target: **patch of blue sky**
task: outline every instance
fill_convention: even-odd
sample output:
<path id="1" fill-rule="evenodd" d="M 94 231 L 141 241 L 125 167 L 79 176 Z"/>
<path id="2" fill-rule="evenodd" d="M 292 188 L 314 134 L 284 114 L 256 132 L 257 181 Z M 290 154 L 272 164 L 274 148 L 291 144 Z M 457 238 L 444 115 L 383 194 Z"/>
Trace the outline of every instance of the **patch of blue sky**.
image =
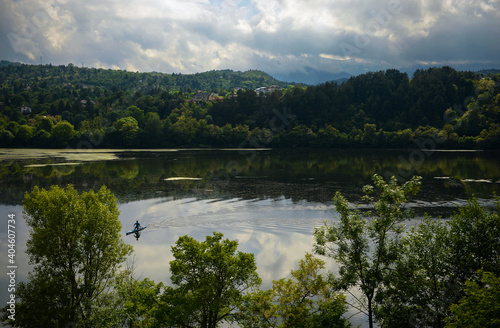
<path id="1" fill-rule="evenodd" d="M 245 18 L 249 20 L 260 12 L 255 5 L 252 0 L 230 0 L 229 2 L 231 6 L 238 7 L 239 9 L 243 9 L 247 10 L 247 14 Z M 224 6 L 224 0 L 210 0 L 210 3 L 215 6 Z"/>
<path id="2" fill-rule="evenodd" d="M 249 19 L 259 13 L 259 11 L 255 5 L 251 0 L 239 0 L 238 3 L 239 8 L 244 7 L 249 11 L 246 18 Z"/>

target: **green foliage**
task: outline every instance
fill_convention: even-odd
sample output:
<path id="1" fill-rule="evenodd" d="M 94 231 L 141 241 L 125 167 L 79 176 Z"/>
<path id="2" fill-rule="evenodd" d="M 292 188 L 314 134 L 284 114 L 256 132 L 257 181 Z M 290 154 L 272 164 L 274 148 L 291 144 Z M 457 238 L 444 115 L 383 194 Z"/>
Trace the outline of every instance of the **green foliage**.
<path id="1" fill-rule="evenodd" d="M 161 145 L 163 137 L 163 129 L 162 122 L 159 115 L 153 112 L 151 112 L 146 115 L 146 122 L 144 128 L 144 143 L 154 147 Z"/>
<path id="2" fill-rule="evenodd" d="M 128 147 L 135 145 L 136 138 L 139 132 L 139 128 L 138 123 L 136 119 L 130 116 L 119 119 L 116 123 L 116 129 L 118 130 L 120 137 L 123 146 Z"/>
<path id="3" fill-rule="evenodd" d="M 377 298 L 376 316 L 383 322 L 384 327 L 442 327 L 448 311 L 448 306 L 456 299 L 459 290 L 453 275 L 452 259 L 448 239 L 448 228 L 444 222 L 426 218 L 423 222 L 412 228 L 403 239 L 401 250 L 401 256 L 398 260 L 394 269 L 388 276 L 380 293 Z"/>
<path id="4" fill-rule="evenodd" d="M 52 131 L 52 136 L 54 139 L 57 145 L 62 146 L 66 145 L 71 141 L 75 134 L 74 127 L 68 122 L 65 121 L 57 123 L 53 128 Z"/>
<path id="5" fill-rule="evenodd" d="M 11 131 L 0 129 L 0 143 L 1 143 L 3 147 L 10 146 L 15 138 Z"/>
<path id="6" fill-rule="evenodd" d="M 54 186 L 49 190 L 34 188 L 30 194 L 26 193 L 23 204 L 24 217 L 30 229 L 30 236 L 27 242 L 27 252 L 30 262 L 34 266 L 28 282 L 20 283 L 17 295 L 21 301 L 18 303 L 16 320 L 13 324 L 17 327 L 51 326 L 62 326 L 73 323 L 80 327 L 92 327 L 96 317 L 96 301 L 109 284 L 123 261 L 132 251 L 131 246 L 125 245 L 120 236 L 121 225 L 118 217 L 119 213 L 116 199 L 105 186 L 96 193 L 92 191 L 80 194 L 70 185 L 65 189 Z"/>
<path id="7" fill-rule="evenodd" d="M 27 125 L 21 125 L 16 136 L 16 142 L 20 145 L 22 146 L 29 145 L 33 137 L 34 131 L 33 133 L 33 128 Z"/>
<path id="8" fill-rule="evenodd" d="M 475 197 L 467 201 L 467 205 L 459 208 L 457 213 L 453 215 L 449 223 L 450 231 L 450 237 L 448 243 L 451 247 L 452 263 L 455 269 L 455 274 L 458 280 L 462 283 L 474 276 L 476 271 L 481 269 L 500 275 L 500 200 L 496 198 L 495 203 L 496 207 L 494 212 L 487 212 Z"/>
<path id="9" fill-rule="evenodd" d="M 144 112 L 144 111 L 136 106 L 131 106 L 127 108 L 127 112 L 128 111 L 130 116 L 134 118 L 137 122 L 138 126 L 143 126 L 145 117 Z"/>
<path id="10" fill-rule="evenodd" d="M 478 327 L 487 328 L 495 328 L 500 326 L 500 278 L 490 272 L 480 270 L 478 273 L 480 277 L 480 283 L 469 280 L 465 282 L 465 296 L 456 304 L 450 306 L 451 315 L 447 320 L 446 328 L 474 328 Z"/>
<path id="11" fill-rule="evenodd" d="M 20 126 L 20 124 L 18 122 L 12 121 L 8 123 L 8 130 L 14 135 L 16 135 L 19 130 Z"/>
<path id="12" fill-rule="evenodd" d="M 1 113 L 8 123 L 28 124 L 40 135 L 30 140 L 8 128 L 14 137 L 10 147 L 28 146 L 49 147 L 53 127 L 63 119 L 73 125 L 77 136 L 70 145 L 86 140 L 89 123 L 100 117 L 104 125 L 92 128 L 104 131 L 104 141 L 95 147 L 197 147 L 201 146 L 222 147 L 236 147 L 242 142 L 239 131 L 228 131 L 229 137 L 217 135 L 228 124 L 234 129 L 245 126 L 249 129 L 270 129 L 274 135 L 268 147 L 414 147 L 429 139 L 420 132 L 433 130 L 431 139 L 435 148 L 466 148 L 497 149 L 499 145 L 500 125 L 500 75 L 491 75 L 485 78 L 470 72 L 459 72 L 449 67 L 433 68 L 416 71 L 411 81 L 407 74 L 394 70 L 371 72 L 350 78 L 342 83 L 329 82 L 314 86 L 291 85 L 278 81 L 261 71 L 234 72 L 230 70 L 216 71 L 186 75 L 180 74 L 142 73 L 69 66 L 35 65 L 0 66 L 0 91 Z M 163 134 L 152 142 L 143 134 L 149 113 L 157 113 L 164 127 Z M 110 126 L 128 115 L 137 121 L 137 128 L 127 125 L 125 131 L 115 133 Z M 193 95 L 199 90 L 207 94 L 217 92 L 223 100 L 193 102 Z M 254 88 L 277 84 L 286 89 L 257 96 Z M 22 114 L 19 109 L 24 104 L 33 109 L 31 113 Z M 174 130 L 170 128 L 181 116 L 185 116 Z M 65 147 L 68 141 L 59 143 L 58 147 Z"/>
<path id="13" fill-rule="evenodd" d="M 334 198 L 334 204 L 340 216 L 340 222 L 315 229 L 314 234 L 316 242 L 315 250 L 318 254 L 331 256 L 339 265 L 339 277 L 334 280 L 338 287 L 344 290 L 354 287 L 360 291 L 362 296 L 354 307 L 368 316 L 371 328 L 374 322 L 374 302 L 391 270 L 401 256 L 401 237 L 404 230 L 403 222 L 412 217 L 412 213 L 404 209 L 404 205 L 409 196 L 419 191 L 421 177 L 414 177 L 399 187 L 394 176 L 387 184 L 379 175 L 373 175 L 374 186 L 368 185 L 363 188 L 365 193 L 364 199 L 372 204 L 371 210 L 364 214 L 357 210 L 351 210 L 348 201 L 338 192 Z M 376 199 L 372 194 L 377 191 Z"/>
<path id="14" fill-rule="evenodd" d="M 469 200 L 467 205 L 461 206 L 449 221 L 439 221 L 428 219 L 415 227 L 404 237 L 401 250 L 402 256 L 397 262 L 395 268 L 387 278 L 377 304 L 376 315 L 383 320 L 384 327 L 444 327 L 446 317 L 450 315 L 450 304 L 457 303 L 464 294 L 463 285 L 469 279 L 471 284 L 479 282 L 475 271 L 487 270 L 498 276 L 500 272 L 499 262 L 500 246 L 500 203 L 496 200 L 496 209 L 491 213 L 480 205 L 476 198 Z"/>
<path id="15" fill-rule="evenodd" d="M 164 286 L 162 282 L 157 284 L 155 282 L 147 278 L 140 280 L 134 279 L 130 270 L 125 270 L 117 275 L 112 282 L 113 288 L 108 292 L 102 294 L 98 300 L 98 307 L 94 323 L 96 327 L 152 327 L 155 325 L 154 314 L 157 309 L 160 296 Z"/>
<path id="16" fill-rule="evenodd" d="M 129 281 L 121 281 L 118 285 L 118 295 L 125 301 L 123 311 L 126 315 L 129 322 L 134 322 L 134 326 L 145 327 L 151 326 L 154 321 L 154 311 L 157 308 L 163 286 L 162 282 L 158 284 L 146 278 L 142 280 L 127 279 Z"/>
<path id="17" fill-rule="evenodd" d="M 299 262 L 299 269 L 291 271 L 291 278 L 274 281 L 271 289 L 264 291 L 259 291 L 246 295 L 241 309 L 239 322 L 240 327 L 350 327 L 348 320 L 342 317 L 346 310 L 345 296 L 332 291 L 332 287 L 320 272 L 324 267 L 324 262 L 307 253 L 305 259 Z"/>
<path id="18" fill-rule="evenodd" d="M 230 322 L 234 320 L 235 312 L 242 300 L 244 292 L 259 285 L 261 281 L 257 274 L 254 255 L 237 251 L 238 242 L 226 239 L 222 240 L 223 234 L 214 232 L 213 236 L 207 236 L 205 241 L 200 242 L 188 236 L 181 236 L 171 250 L 176 260 L 170 261 L 171 280 L 174 287 L 167 287 L 161 298 L 159 308 L 156 314 L 156 320 L 161 326 L 198 327 L 209 328 L 218 327 L 222 321 Z"/>
<path id="19" fill-rule="evenodd" d="M 51 133 L 43 129 L 41 129 L 37 131 L 36 132 L 33 138 L 34 140 L 35 145 L 41 148 L 47 148 L 51 147 L 52 144 L 51 139 Z"/>
<path id="20" fill-rule="evenodd" d="M 55 124 L 54 121 L 55 121 L 53 118 L 45 116 L 41 117 L 36 117 L 38 118 L 36 128 L 39 132 L 39 130 L 44 130 L 50 133 Z"/>
<path id="21" fill-rule="evenodd" d="M 197 127 L 198 122 L 193 117 L 181 115 L 173 125 L 171 130 L 174 135 L 174 140 L 175 144 L 183 146 L 188 145 L 193 141 L 196 135 Z"/>

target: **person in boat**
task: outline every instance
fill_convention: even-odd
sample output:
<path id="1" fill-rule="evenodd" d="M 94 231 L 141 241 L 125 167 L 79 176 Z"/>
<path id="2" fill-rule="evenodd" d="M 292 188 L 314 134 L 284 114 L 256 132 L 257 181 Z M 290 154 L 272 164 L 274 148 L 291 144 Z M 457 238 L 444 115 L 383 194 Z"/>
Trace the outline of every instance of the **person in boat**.
<path id="1" fill-rule="evenodd" d="M 138 221 L 137 219 L 135 224 L 134 222 L 134 230 L 142 228 L 141 227 L 141 226 L 139 222 Z"/>
<path id="2" fill-rule="evenodd" d="M 141 228 L 141 226 L 137 219 L 135 224 L 134 222 L 134 230 L 137 230 Z M 141 233 L 140 231 L 136 231 L 134 235 L 137 241 L 140 237 Z"/>

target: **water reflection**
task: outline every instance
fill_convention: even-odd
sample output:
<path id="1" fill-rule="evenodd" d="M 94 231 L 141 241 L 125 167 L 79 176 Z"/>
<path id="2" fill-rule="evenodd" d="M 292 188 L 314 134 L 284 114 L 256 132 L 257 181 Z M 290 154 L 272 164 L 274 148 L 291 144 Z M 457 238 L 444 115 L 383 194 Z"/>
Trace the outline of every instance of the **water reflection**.
<path id="1" fill-rule="evenodd" d="M 423 176 L 424 181 L 419 198 L 426 201 L 445 201 L 470 198 L 473 194 L 481 198 L 491 198 L 492 192 L 500 192 L 500 152 L 468 152 L 458 153 L 436 152 L 429 156 L 418 166 L 411 166 L 406 159 L 409 153 L 398 151 L 275 151 L 262 151 L 251 157 L 243 155 L 236 150 L 232 151 L 188 150 L 184 151 L 120 151 L 111 154 L 103 151 L 90 155 L 85 152 L 77 163 L 78 156 L 44 151 L 31 159 L 24 156 L 17 158 L 11 154 L 0 153 L 0 183 L 4 191 L 0 196 L 0 204 L 19 204 L 25 191 L 29 191 L 36 185 L 46 188 L 53 184 L 64 186 L 70 182 L 79 190 L 99 189 L 103 185 L 107 185 L 122 202 L 166 196 L 177 198 L 191 197 L 212 199 L 223 198 L 234 198 L 253 199 L 285 197 L 294 201 L 329 202 L 336 191 L 341 191 L 352 199 L 359 199 L 361 187 L 370 182 L 373 174 L 396 175 L 402 178 L 415 174 Z"/>
<path id="2" fill-rule="evenodd" d="M 333 219 L 335 215 L 333 208 L 327 205 L 302 202 L 294 203 L 287 199 L 271 200 L 256 200 L 252 201 L 239 199 L 213 200 L 158 198 L 144 201 L 132 202 L 119 206 L 122 213 L 120 217 L 124 226 L 130 226 L 136 219 L 148 226 L 138 243 L 130 239 L 126 241 L 135 247 L 136 267 L 139 272 L 161 282 L 168 278 L 169 262 L 173 259 L 169 249 L 181 235 L 189 235 L 203 241 L 206 235 L 210 235 L 213 231 L 222 232 L 226 238 L 238 240 L 240 245 L 239 250 L 255 254 L 260 276 L 268 288 L 273 280 L 288 275 L 290 271 L 307 252 L 312 252 L 313 242 L 312 234 L 314 226 L 321 225 L 324 221 Z"/>

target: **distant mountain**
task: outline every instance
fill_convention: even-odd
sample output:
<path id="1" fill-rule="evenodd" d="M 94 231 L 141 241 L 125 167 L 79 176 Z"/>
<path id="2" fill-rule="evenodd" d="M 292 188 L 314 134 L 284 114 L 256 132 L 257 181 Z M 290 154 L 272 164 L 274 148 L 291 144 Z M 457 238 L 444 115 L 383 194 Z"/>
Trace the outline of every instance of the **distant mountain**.
<path id="1" fill-rule="evenodd" d="M 259 87 L 274 85 L 278 85 L 282 87 L 288 87 L 290 83 L 281 81 L 262 71 L 258 70 L 249 70 L 244 72 L 228 70 L 215 70 L 201 73 L 189 74 L 185 74 L 187 84 L 189 84 L 191 89 L 208 90 L 223 89 L 230 90 L 238 87 L 248 89 L 255 89 Z"/>
<path id="2" fill-rule="evenodd" d="M 311 67 L 306 67 L 304 71 L 298 71 L 287 73 L 278 74 L 274 74 L 278 79 L 286 81 L 290 81 L 298 83 L 302 83 L 311 85 L 315 85 L 331 81 L 335 81 L 340 83 L 346 80 L 352 76 L 351 74 L 346 72 L 334 73 L 324 71 L 320 71 L 315 69 Z"/>
<path id="3" fill-rule="evenodd" d="M 260 70 L 249 70 L 244 72 L 229 70 L 214 70 L 206 72 L 191 74 L 175 73 L 171 74 L 154 72 L 133 72 L 118 70 L 78 67 L 72 64 L 64 65 L 30 65 L 2 60 L 0 67 L 4 70 L 0 72 L 0 76 L 6 78 L 14 71 L 21 75 L 28 83 L 30 79 L 36 80 L 42 77 L 48 86 L 52 83 L 59 83 L 79 84 L 109 88 L 118 88 L 124 90 L 146 91 L 156 88 L 164 88 L 171 91 L 216 91 L 221 89 L 232 90 L 236 88 L 251 89 L 273 85 L 278 85 L 284 88 L 296 84 L 281 81 Z M 14 68 L 11 66 L 19 66 Z"/>
<path id="4" fill-rule="evenodd" d="M 430 65 L 432 66 L 420 64 L 418 65 L 414 65 L 406 67 L 402 67 L 398 68 L 399 71 L 407 73 L 409 77 L 412 77 L 416 70 L 425 70 L 431 67 L 441 67 L 448 66 L 458 71 L 467 72 L 474 72 L 481 75 L 485 76 L 491 73 L 494 75 L 500 73 L 500 69 L 493 68 L 487 64 L 464 64 L 442 65 Z"/>
<path id="5" fill-rule="evenodd" d="M 1 60 L 0 63 L 0 67 L 11 66 L 17 66 L 22 64 L 18 62 L 13 62 L 5 60 Z"/>
<path id="6" fill-rule="evenodd" d="M 500 74 L 500 69 L 482 69 L 484 70 L 477 71 L 477 73 L 483 76 L 493 75 Z"/>

